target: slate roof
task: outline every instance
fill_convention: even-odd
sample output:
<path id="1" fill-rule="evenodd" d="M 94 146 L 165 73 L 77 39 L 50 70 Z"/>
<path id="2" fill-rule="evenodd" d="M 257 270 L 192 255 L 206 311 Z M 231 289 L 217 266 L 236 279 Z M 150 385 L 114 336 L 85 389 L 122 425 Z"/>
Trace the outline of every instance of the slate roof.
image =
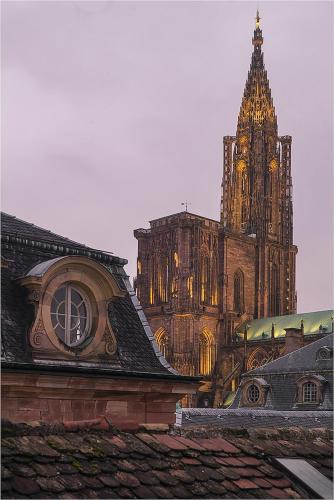
<path id="1" fill-rule="evenodd" d="M 245 321 L 237 328 L 236 333 L 243 338 L 246 327 L 247 327 L 247 341 L 262 340 L 264 332 L 265 338 L 270 338 L 271 334 L 272 324 L 274 324 L 274 332 L 275 338 L 284 337 L 286 333 L 285 328 L 300 328 L 302 319 L 303 320 L 304 330 L 304 334 L 307 335 L 315 334 L 319 333 L 319 328 L 321 325 L 324 329 L 322 333 L 328 333 L 333 332 L 333 324 L 334 310 L 327 310 L 323 311 L 319 311 L 272 317 Z"/>
<path id="2" fill-rule="evenodd" d="M 118 262 L 123 265 L 128 261 L 112 255 L 112 253 L 95 249 L 62 236 L 6 213 L 1 211 L 1 237 L 2 241 L 9 241 L 23 244 L 28 247 L 35 248 L 41 248 L 55 251 L 58 255 L 75 254 L 86 255 L 105 261 L 114 262 Z"/>
<path id="3" fill-rule="evenodd" d="M 2 270 L 2 311 L 1 315 L 2 329 L 1 353 L 4 367 L 11 365 L 17 369 L 21 368 L 26 369 L 27 364 L 36 367 L 38 362 L 32 363 L 32 354 L 27 339 L 27 334 L 34 319 L 34 313 L 33 306 L 27 302 L 27 292 L 15 280 L 26 275 L 35 266 L 46 261 L 69 255 L 82 255 L 99 261 L 111 273 L 121 289 L 128 293 L 123 297 L 116 298 L 109 305 L 109 318 L 117 340 L 119 360 L 116 367 L 106 363 L 99 363 L 95 368 L 104 368 L 120 374 L 154 374 L 169 378 L 181 378 L 185 380 L 190 377 L 184 377 L 178 374 L 165 360 L 159 350 L 144 314 L 123 267 L 127 261 L 103 252 L 89 248 L 16 218 L 7 214 L 2 214 L 2 258 L 5 264 Z M 73 363 L 73 370 L 78 369 L 78 363 Z M 63 362 L 59 361 L 58 368 L 62 366 Z M 67 367 L 72 363 L 67 361 Z M 90 369 L 95 367 L 90 364 Z"/>
<path id="4" fill-rule="evenodd" d="M 312 428 L 314 427 L 333 428 L 333 411 L 284 411 L 256 408 L 258 409 L 248 408 L 224 409 L 210 408 L 182 408 L 176 412 L 176 424 L 183 428 L 196 425 L 205 425 L 216 426 L 222 428 L 257 428 L 266 427 L 270 428 L 283 427 L 297 427 Z"/>
<path id="5" fill-rule="evenodd" d="M 334 334 L 329 334 L 305 346 L 253 370 L 247 372 L 242 375 L 243 382 L 251 378 L 260 379 L 264 379 L 268 385 L 269 389 L 264 406 L 254 408 L 254 413 L 263 410 L 267 412 L 274 410 L 283 414 L 294 410 L 304 413 L 310 413 L 309 417 L 305 417 L 304 425 L 308 426 L 308 422 L 312 422 L 312 414 L 317 411 L 332 415 L 333 405 L 333 358 L 323 359 L 317 359 L 317 354 L 322 347 L 329 347 L 329 353 L 333 347 L 333 342 Z M 323 392 L 321 401 L 314 403 L 302 403 L 296 399 L 297 389 L 297 382 L 304 375 L 320 376 L 324 382 Z M 235 398 L 230 408 L 232 412 L 242 404 L 241 399 L 242 389 L 241 384 L 237 390 Z M 332 416 L 323 416 L 324 421 L 324 425 L 332 425 Z"/>
<path id="6" fill-rule="evenodd" d="M 320 348 L 326 346 L 333 348 L 333 344 L 334 334 L 330 334 L 290 353 L 280 357 L 266 364 L 248 372 L 244 375 L 251 376 L 259 374 L 260 375 L 272 373 L 295 372 L 303 372 L 318 371 L 323 365 L 323 359 L 320 366 L 316 359 L 317 354 Z M 332 360 L 329 360 L 328 366 L 326 368 L 332 369 Z"/>
<path id="7" fill-rule="evenodd" d="M 273 459 L 281 457 L 294 457 L 303 459 L 328 478 L 332 478 L 332 447 L 329 440 L 332 434 L 325 430 L 279 429 L 273 430 L 267 429 L 232 432 L 218 432 L 209 428 L 193 430 L 182 434 L 172 429 L 169 433 L 147 432 L 148 424 L 134 434 L 120 432 L 109 426 L 107 420 L 95 421 L 95 427 L 80 429 L 74 422 L 63 425 L 37 427 L 21 424 L 3 424 L 2 443 L 2 498 L 198 498 L 314 498 L 313 492 L 295 478 L 291 479 L 285 469 L 281 469 Z"/>

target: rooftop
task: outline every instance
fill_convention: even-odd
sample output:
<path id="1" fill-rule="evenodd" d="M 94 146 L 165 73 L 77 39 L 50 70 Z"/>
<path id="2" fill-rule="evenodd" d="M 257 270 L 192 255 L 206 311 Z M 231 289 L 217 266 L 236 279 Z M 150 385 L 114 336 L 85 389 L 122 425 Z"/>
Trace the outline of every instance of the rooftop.
<path id="1" fill-rule="evenodd" d="M 333 411 L 282 411 L 266 409 L 252 408 L 223 409 L 211 408 L 182 408 L 177 413 L 176 423 L 183 428 L 188 428 L 191 426 L 204 426 L 208 425 L 226 429 L 242 428 L 244 429 L 268 427 L 269 428 L 301 427 L 306 428 L 320 427 L 327 428 L 333 428 Z"/>
<path id="2" fill-rule="evenodd" d="M 1 236 L 3 241 L 9 240 L 17 243 L 36 248 L 40 247 L 58 252 L 58 254 L 78 254 L 85 255 L 105 261 L 117 262 L 123 265 L 128 261 L 112 255 L 112 252 L 98 250 L 59 235 L 49 230 L 45 229 L 6 213 L 1 212 Z"/>
<path id="3" fill-rule="evenodd" d="M 333 332 L 334 316 L 334 310 L 326 310 L 324 311 L 320 311 L 294 314 L 290 315 L 278 316 L 261 319 L 257 319 L 245 321 L 237 328 L 236 333 L 243 337 L 246 329 L 247 329 L 247 341 L 258 340 L 271 337 L 272 324 L 274 326 L 274 332 L 275 338 L 277 338 L 285 336 L 285 328 L 300 328 L 302 320 L 304 327 L 304 335 L 307 335 L 319 333 L 329 333 Z"/>
<path id="4" fill-rule="evenodd" d="M 244 374 L 244 376 L 252 376 L 256 374 L 262 374 L 296 372 L 304 372 L 321 371 L 321 369 L 328 369 L 333 370 L 333 359 L 331 358 L 327 360 L 325 359 L 320 360 L 322 365 L 318 365 L 317 356 L 318 351 L 323 347 L 328 347 L 333 348 L 333 342 L 334 334 L 330 334 L 290 353 L 276 359 Z"/>
<path id="5" fill-rule="evenodd" d="M 132 433 L 122 433 L 113 428 L 106 419 L 82 423 L 67 422 L 61 425 L 48 426 L 3 424 L 2 437 L 2 498 L 261 498 L 314 498 L 314 491 L 280 465 L 275 459 L 291 457 L 306 461 L 327 487 L 332 476 L 332 447 L 329 441 L 332 433 L 323 429 L 306 430 L 301 428 L 218 431 L 209 427 L 193 429 L 183 433 L 174 429 L 166 430 L 165 426 L 151 426 L 147 424 Z"/>

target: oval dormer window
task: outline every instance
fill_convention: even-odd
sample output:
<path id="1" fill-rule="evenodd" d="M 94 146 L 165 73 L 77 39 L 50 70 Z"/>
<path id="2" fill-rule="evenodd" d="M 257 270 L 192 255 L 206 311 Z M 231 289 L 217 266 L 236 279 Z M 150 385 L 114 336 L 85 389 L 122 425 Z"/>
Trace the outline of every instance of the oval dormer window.
<path id="1" fill-rule="evenodd" d="M 63 343 L 70 347 L 75 347 L 81 345 L 87 337 L 91 328 L 91 310 L 88 299 L 83 291 L 72 284 L 69 283 L 57 289 L 52 299 L 51 306 L 51 315 L 52 325 L 56 334 Z"/>
<path id="2" fill-rule="evenodd" d="M 257 385 L 253 384 L 251 384 L 248 388 L 247 393 L 248 401 L 251 403 L 257 403 L 260 397 L 260 391 Z"/>

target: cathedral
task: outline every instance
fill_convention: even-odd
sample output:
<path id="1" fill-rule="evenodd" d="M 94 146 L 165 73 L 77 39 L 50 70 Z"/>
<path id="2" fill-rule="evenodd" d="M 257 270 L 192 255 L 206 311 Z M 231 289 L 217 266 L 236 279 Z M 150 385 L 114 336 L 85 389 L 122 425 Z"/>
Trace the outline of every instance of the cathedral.
<path id="1" fill-rule="evenodd" d="M 220 221 L 193 214 L 187 211 L 152 220 L 149 229 L 135 229 L 134 234 L 138 242 L 137 276 L 135 282 L 138 297 L 163 355 L 179 372 L 189 375 L 202 375 L 205 382 L 198 396 L 187 404 L 202 406 L 222 406 L 235 391 L 242 373 L 278 357 L 286 352 L 286 335 L 300 346 L 333 330 L 332 311 L 296 315 L 296 292 L 295 285 L 297 248 L 293 243 L 293 216 L 291 162 L 291 136 L 279 136 L 277 118 L 262 52 L 263 38 L 257 13 L 250 67 L 241 103 L 235 135 L 225 136 L 223 140 L 224 159 Z"/>

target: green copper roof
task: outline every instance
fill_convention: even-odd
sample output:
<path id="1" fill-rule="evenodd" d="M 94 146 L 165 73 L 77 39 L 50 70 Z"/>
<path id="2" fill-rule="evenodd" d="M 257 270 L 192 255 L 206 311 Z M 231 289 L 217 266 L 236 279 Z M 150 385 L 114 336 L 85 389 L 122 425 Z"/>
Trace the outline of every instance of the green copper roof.
<path id="1" fill-rule="evenodd" d="M 259 340 L 263 338 L 270 338 L 271 334 L 272 324 L 274 324 L 274 334 L 276 338 L 278 337 L 285 336 L 285 328 L 300 328 L 302 319 L 304 326 L 304 335 L 310 334 L 319 333 L 322 327 L 324 333 L 328 333 L 333 332 L 333 326 L 334 310 L 328 310 L 324 311 L 321 311 L 273 317 L 261 319 L 256 319 L 243 322 L 236 330 L 236 333 L 243 336 L 247 326 L 247 340 Z"/>

